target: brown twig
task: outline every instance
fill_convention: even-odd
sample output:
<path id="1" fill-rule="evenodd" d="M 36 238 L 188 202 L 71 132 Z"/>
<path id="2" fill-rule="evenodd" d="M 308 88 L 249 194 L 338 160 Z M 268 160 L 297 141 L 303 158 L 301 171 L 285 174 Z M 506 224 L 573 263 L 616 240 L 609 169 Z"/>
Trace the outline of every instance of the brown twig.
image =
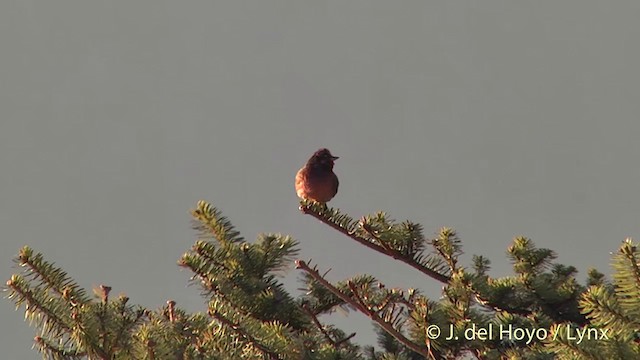
<path id="1" fill-rule="evenodd" d="M 156 343 L 154 340 L 150 339 L 146 342 L 147 349 L 147 353 L 150 360 L 155 360 L 155 349 Z"/>
<path id="2" fill-rule="evenodd" d="M 176 303 L 174 300 L 169 300 L 168 302 L 167 300 L 168 309 L 168 313 L 169 321 L 172 323 L 176 321 L 175 307 Z"/>
<path id="3" fill-rule="evenodd" d="M 100 310 L 98 314 L 98 318 L 101 332 L 100 337 L 102 340 L 102 348 L 105 352 L 110 351 L 105 358 L 110 358 L 111 351 L 108 350 L 109 346 L 108 345 L 109 335 L 106 326 L 108 320 L 107 318 L 109 315 L 108 309 L 109 295 L 112 288 L 109 286 L 102 284 L 97 288 L 95 289 L 96 293 L 101 297 L 102 302 L 100 305 Z"/>
<path id="4" fill-rule="evenodd" d="M 355 336 L 356 336 L 356 332 L 352 333 L 348 336 L 336 342 L 336 346 L 338 347 L 349 340 Z"/>
<path id="5" fill-rule="evenodd" d="M 303 304 L 302 308 L 305 313 L 310 316 L 313 322 L 331 345 L 335 348 L 337 348 L 337 343 L 331 337 L 328 332 L 327 332 L 319 321 L 316 315 L 311 311 L 310 310 L 307 304 Z"/>

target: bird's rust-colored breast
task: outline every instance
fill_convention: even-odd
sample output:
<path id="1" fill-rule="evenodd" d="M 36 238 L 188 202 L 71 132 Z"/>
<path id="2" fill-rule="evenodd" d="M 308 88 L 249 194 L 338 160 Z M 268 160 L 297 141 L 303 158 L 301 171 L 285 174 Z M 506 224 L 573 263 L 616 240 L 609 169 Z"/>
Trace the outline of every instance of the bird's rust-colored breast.
<path id="1" fill-rule="evenodd" d="M 295 190 L 299 198 L 313 200 L 317 202 L 325 203 L 332 199 L 337 193 L 339 183 L 337 177 L 333 171 L 321 175 L 311 174 L 308 168 L 304 167 L 297 172 L 295 182 Z"/>

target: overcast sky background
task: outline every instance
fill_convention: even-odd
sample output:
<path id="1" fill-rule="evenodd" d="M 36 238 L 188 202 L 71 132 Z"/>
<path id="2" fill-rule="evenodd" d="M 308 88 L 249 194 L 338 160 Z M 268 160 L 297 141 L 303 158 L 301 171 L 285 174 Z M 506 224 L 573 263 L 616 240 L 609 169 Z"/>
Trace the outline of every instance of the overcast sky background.
<path id="1" fill-rule="evenodd" d="M 515 235 L 530 236 L 538 246 L 557 250 L 559 262 L 576 266 L 582 277 L 593 266 L 610 275 L 610 255 L 625 237 L 640 237 L 639 147 L 640 115 L 640 1 L 565 1 L 561 2 L 459 1 L 201 1 L 2 1 L 0 8 L 0 276 L 3 282 L 15 271 L 10 260 L 26 243 L 69 272 L 84 288 L 106 283 L 135 302 L 155 309 L 171 299 L 190 311 L 205 309 L 197 287 L 186 287 L 189 274 L 179 269 L 175 262 L 196 239 L 188 211 L 202 198 L 221 209 L 249 241 L 262 231 L 290 234 L 301 242 L 301 259 L 311 259 L 335 281 L 363 272 L 377 276 L 392 287 L 420 287 L 437 300 L 442 285 L 355 243 L 299 211 L 293 184 L 294 173 L 318 147 L 327 147 L 339 157 L 335 169 L 341 180 L 340 191 L 331 204 L 356 217 L 382 209 L 397 219 L 421 222 L 430 238 L 443 226 L 455 227 L 464 243 L 466 265 L 472 254 L 482 254 L 493 260 L 492 276 L 505 276 L 512 272 L 504 253 Z M 40 359 L 40 355 L 30 348 L 35 334 L 9 300 L 0 301 L 0 348 L 5 359 Z M 327 320 L 356 333 L 361 345 L 375 342 L 369 321 L 360 314 L 336 314 Z M 296 270 L 291 270 L 286 287 L 295 291 Z"/>

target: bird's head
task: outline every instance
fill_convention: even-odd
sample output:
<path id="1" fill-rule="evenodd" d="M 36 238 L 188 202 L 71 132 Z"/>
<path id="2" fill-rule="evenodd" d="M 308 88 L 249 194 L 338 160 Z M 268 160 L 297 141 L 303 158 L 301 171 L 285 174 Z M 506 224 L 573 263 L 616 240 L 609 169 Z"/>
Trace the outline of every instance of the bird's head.
<path id="1" fill-rule="evenodd" d="M 326 168 L 333 169 L 334 161 L 340 157 L 332 155 L 329 150 L 325 148 L 320 148 L 322 149 L 317 150 L 308 161 L 308 164 L 314 166 L 318 166 Z"/>

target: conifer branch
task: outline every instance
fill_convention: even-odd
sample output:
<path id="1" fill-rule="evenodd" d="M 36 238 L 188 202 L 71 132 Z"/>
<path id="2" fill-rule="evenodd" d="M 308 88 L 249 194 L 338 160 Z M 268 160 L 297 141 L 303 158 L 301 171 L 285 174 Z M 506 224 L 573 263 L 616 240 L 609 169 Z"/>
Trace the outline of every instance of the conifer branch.
<path id="1" fill-rule="evenodd" d="M 81 359 L 88 355 L 84 352 L 80 352 L 75 349 L 66 349 L 63 347 L 58 347 L 42 337 L 36 336 L 34 339 L 34 341 L 38 346 L 43 353 L 48 353 L 53 355 L 53 358 L 74 359 Z"/>
<path id="2" fill-rule="evenodd" d="M 443 283 L 447 283 L 449 280 L 449 276 L 443 274 L 421 265 L 412 258 L 403 255 L 398 252 L 391 249 L 387 246 L 386 248 L 381 245 L 374 243 L 367 239 L 358 235 L 356 231 L 350 230 L 333 221 L 327 216 L 325 211 L 319 211 L 316 204 L 315 206 L 306 202 L 301 202 L 300 210 L 305 214 L 310 215 L 325 224 L 333 228 L 344 235 L 365 246 L 373 250 L 403 262 L 430 277 Z M 363 222 L 360 222 L 360 227 L 366 230 L 363 226 Z M 377 242 L 381 242 L 379 238 Z"/>
<path id="3" fill-rule="evenodd" d="M 448 228 L 442 228 L 438 237 L 431 242 L 438 253 L 445 261 L 448 265 L 452 274 L 457 271 L 457 258 L 461 253 L 460 241 L 457 236 L 456 232 L 452 229 Z"/>
<path id="4" fill-rule="evenodd" d="M 318 220 L 357 242 L 373 250 L 403 262 L 424 274 L 436 280 L 446 284 L 450 281 L 450 276 L 435 271 L 421 265 L 412 258 L 409 258 L 391 248 L 374 233 L 371 228 L 365 222 L 360 221 L 360 227 L 369 235 L 376 240 L 376 243 L 358 235 L 355 229 L 350 229 L 343 226 L 337 222 L 331 221 L 331 217 L 326 215 L 331 213 L 334 209 L 326 209 L 311 202 L 301 201 L 300 210 L 305 214 L 310 215 Z M 505 311 L 523 316 L 527 316 L 532 313 L 528 310 L 509 306 L 505 304 L 499 305 L 482 296 L 478 291 L 474 289 L 474 294 L 479 303 L 497 311 Z M 442 256 L 446 257 L 443 251 L 439 251 Z M 455 262 L 451 264 L 455 269 Z"/>
<path id="5" fill-rule="evenodd" d="M 137 309 L 132 316 L 126 311 L 132 309 L 126 305 L 129 300 L 128 296 L 119 296 L 119 311 L 118 313 L 120 321 L 121 321 L 114 340 L 114 344 L 116 344 L 116 346 L 120 346 L 123 342 L 126 343 L 126 337 L 128 333 L 135 325 L 139 324 L 140 320 L 147 314 L 142 308 Z"/>
<path id="6" fill-rule="evenodd" d="M 347 303 L 348 303 L 371 319 L 400 342 L 414 351 L 426 357 L 429 356 L 429 350 L 418 345 L 407 338 L 403 334 L 397 330 L 389 323 L 384 321 L 376 312 L 369 309 L 359 295 L 352 283 L 349 283 L 353 294 L 359 300 L 356 301 L 335 287 L 321 276 L 318 271 L 311 268 L 303 261 L 299 260 L 296 260 L 296 268 L 301 269 L 310 275 L 315 280 L 321 284 L 327 289 Z"/>
<path id="7" fill-rule="evenodd" d="M 16 294 L 18 298 L 15 302 L 19 305 L 26 301 L 27 305 L 26 316 L 30 314 L 38 314 L 40 321 L 52 328 L 58 333 L 70 333 L 72 330 L 72 326 L 63 319 L 55 312 L 53 308 L 48 307 L 47 305 L 52 304 L 44 299 L 39 299 L 39 296 L 25 284 L 22 278 L 17 275 L 13 275 L 11 279 L 7 281 L 6 285 L 14 292 L 8 296 L 12 299 Z"/>
<path id="8" fill-rule="evenodd" d="M 607 326 L 618 324 L 632 324 L 636 321 L 628 315 L 620 305 L 618 298 L 615 293 L 609 293 L 604 286 L 600 285 L 601 286 L 591 286 L 583 295 L 581 301 L 581 305 L 588 318 L 596 321 L 600 324 Z M 640 324 L 636 325 L 640 327 Z"/>
<path id="9" fill-rule="evenodd" d="M 243 239 L 227 218 L 221 215 L 221 213 L 217 208 L 212 207 L 207 201 L 199 200 L 195 209 L 191 211 L 193 217 L 196 222 L 194 225 L 194 229 L 200 231 L 205 236 L 213 236 L 222 244 L 238 243 L 243 241 Z"/>
<path id="10" fill-rule="evenodd" d="M 100 285 L 98 288 L 94 289 L 95 293 L 101 298 L 101 303 L 97 305 L 99 309 L 97 313 L 98 320 L 99 324 L 100 338 L 102 341 L 101 348 L 107 351 L 109 348 L 108 339 L 109 341 L 109 334 L 107 328 L 107 323 L 109 314 L 108 311 L 109 298 L 109 294 L 112 288 L 109 286 L 104 285 Z"/>
<path id="11" fill-rule="evenodd" d="M 504 312 L 522 316 L 525 317 L 529 316 L 533 313 L 527 309 L 518 308 L 510 306 L 505 303 L 499 305 L 496 303 L 484 298 L 481 294 L 474 290 L 474 296 L 478 303 L 497 312 Z"/>
<path id="12" fill-rule="evenodd" d="M 65 299 L 71 299 L 75 302 L 84 304 L 90 301 L 86 296 L 85 291 L 73 282 L 63 270 L 44 260 L 42 254 L 36 253 L 30 247 L 26 246 L 21 248 L 18 255 L 14 261 L 22 267 L 26 267 L 30 270 L 28 276 L 34 279 L 39 279 L 41 283 L 45 285 L 47 290 L 51 290 L 59 295 L 63 295 Z"/>
<path id="13" fill-rule="evenodd" d="M 237 324 L 228 319 L 217 311 L 210 311 L 208 314 L 217 320 L 239 335 L 266 355 L 272 360 L 282 360 L 278 355 L 262 344 L 255 338 L 245 331 Z"/>
<path id="14" fill-rule="evenodd" d="M 636 319 L 636 322 L 640 324 L 640 253 L 636 245 L 628 238 L 623 243 L 615 257 L 613 265 L 617 271 L 613 278 L 620 305 L 632 316 Z"/>
<path id="15" fill-rule="evenodd" d="M 558 309 L 558 304 L 551 304 L 541 297 L 537 291 L 529 280 L 525 279 L 523 282 L 524 288 L 528 290 L 528 292 L 534 300 L 534 306 L 536 305 L 546 314 L 552 319 L 556 322 L 562 322 L 566 320 L 563 316 Z"/>

